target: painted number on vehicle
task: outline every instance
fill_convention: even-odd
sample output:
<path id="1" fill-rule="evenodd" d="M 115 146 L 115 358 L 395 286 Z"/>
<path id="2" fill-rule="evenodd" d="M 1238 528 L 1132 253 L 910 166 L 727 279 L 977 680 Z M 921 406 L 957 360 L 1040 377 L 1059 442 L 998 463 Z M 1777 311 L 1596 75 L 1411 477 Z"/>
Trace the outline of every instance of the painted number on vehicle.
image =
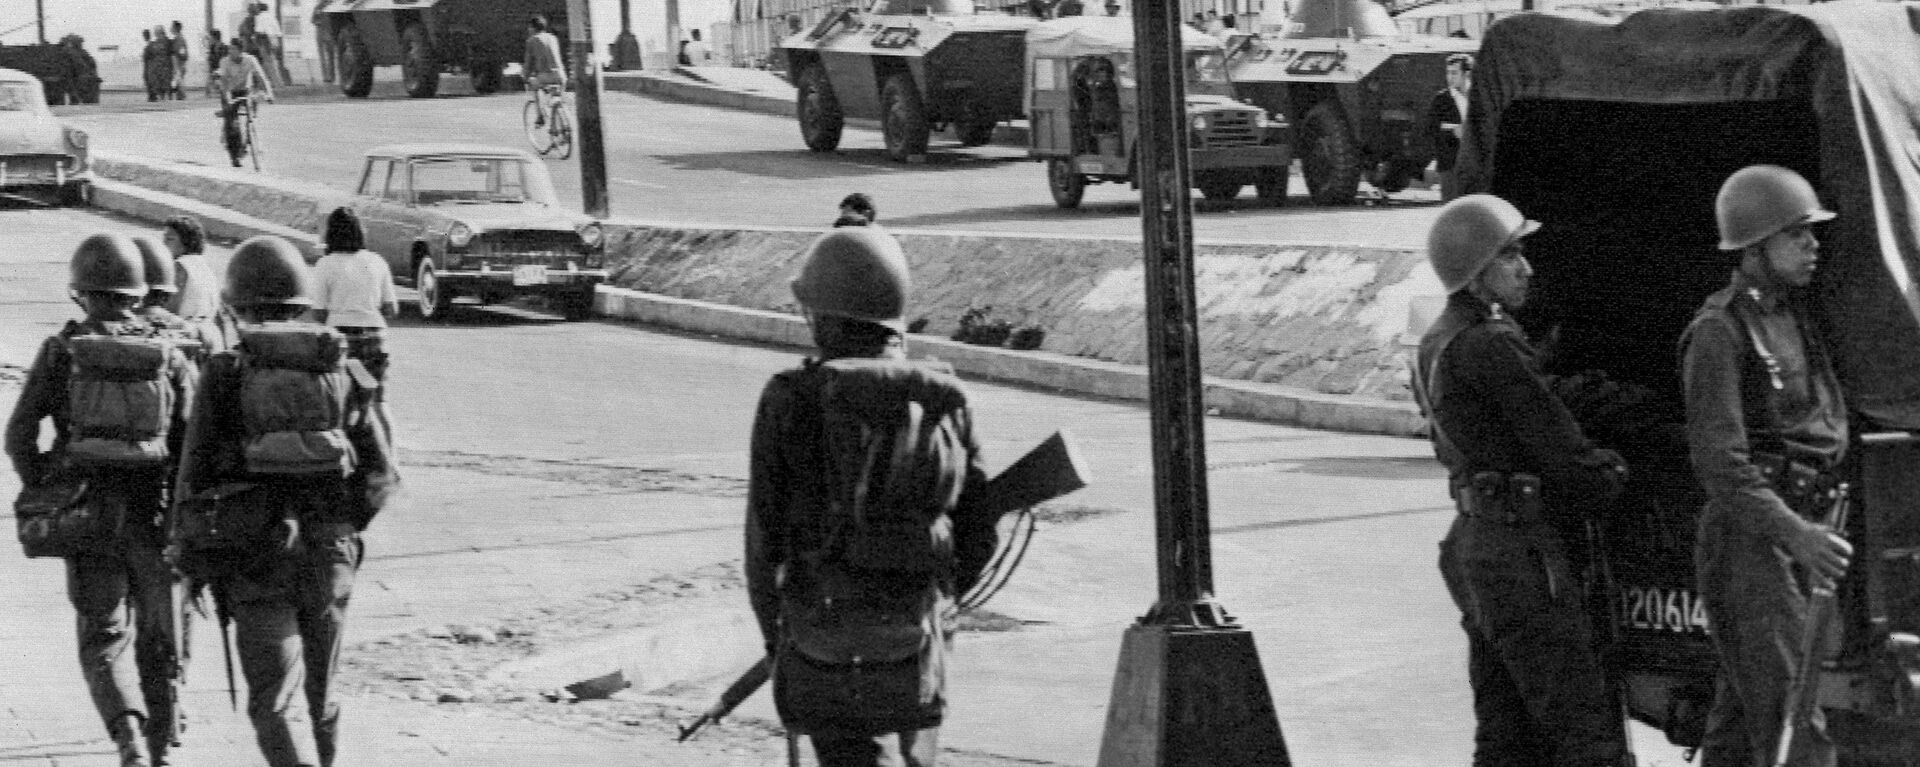
<path id="1" fill-rule="evenodd" d="M 1649 586 L 1626 586 L 1622 592 L 1624 628 L 1681 633 L 1706 633 L 1708 623 L 1703 601 L 1691 590 Z"/>
<path id="2" fill-rule="evenodd" d="M 1311 75 L 1326 74 L 1341 68 L 1345 57 L 1344 53 L 1333 51 L 1307 51 L 1298 55 L 1287 65 L 1287 71 L 1291 74 L 1302 74 Z"/>

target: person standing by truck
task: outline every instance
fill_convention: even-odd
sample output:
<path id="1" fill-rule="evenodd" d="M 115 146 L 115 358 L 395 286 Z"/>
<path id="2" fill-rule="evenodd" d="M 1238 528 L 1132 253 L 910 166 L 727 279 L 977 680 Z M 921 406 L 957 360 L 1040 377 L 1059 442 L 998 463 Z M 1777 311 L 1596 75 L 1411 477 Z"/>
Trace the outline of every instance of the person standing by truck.
<path id="1" fill-rule="evenodd" d="M 1477 727 L 1474 764 L 1483 767 L 1612 767 L 1632 764 L 1622 712 L 1595 650 L 1595 633 L 1584 605 L 1583 561 L 1589 516 L 1622 492 L 1627 468 L 1618 454 L 1593 446 L 1543 378 L 1536 353 L 1509 312 L 1526 304 L 1532 272 L 1521 240 L 1539 227 L 1503 199 L 1479 193 L 1457 199 L 1442 209 L 1427 240 L 1432 266 L 1449 295 L 1444 312 L 1421 339 L 1414 374 L 1414 392 L 1428 418 L 1436 455 L 1448 470 L 1450 491 L 1459 512 L 1441 546 L 1440 567 L 1447 589 L 1463 614 Z"/>
<path id="2" fill-rule="evenodd" d="M 1454 54 L 1447 57 L 1445 66 L 1447 86 L 1436 93 L 1432 98 L 1428 115 L 1429 137 L 1433 144 L 1436 156 L 1435 167 L 1441 179 L 1441 201 L 1449 201 L 1459 196 L 1458 177 L 1455 165 L 1461 144 L 1464 120 L 1468 105 L 1467 92 L 1470 87 L 1473 57 L 1467 54 Z"/>
<path id="3" fill-rule="evenodd" d="M 1772 760 L 1786 718 L 1785 697 L 1795 672 L 1790 648 L 1797 647 L 1809 619 L 1808 601 L 1794 573 L 1801 572 L 1809 590 L 1831 589 L 1848 567 L 1852 548 L 1839 534 L 1816 521 L 1825 511 L 1848 440 L 1847 414 L 1830 356 L 1808 329 L 1803 296 L 1817 269 L 1819 243 L 1810 226 L 1836 217 L 1821 206 L 1812 186 L 1796 172 L 1779 166 L 1753 165 L 1734 173 L 1721 187 L 1715 203 L 1721 250 L 1740 254 L 1728 286 L 1708 297 L 1682 337 L 1682 364 L 1691 464 L 1709 499 L 1701 517 L 1695 558 L 1698 582 L 1721 665 L 1718 686 L 1701 747 L 1704 767 L 1744 766 Z M 1797 723 L 1786 765 L 1793 767 L 1832 767 L 1838 758 L 1817 705 L 1808 721 Z"/>

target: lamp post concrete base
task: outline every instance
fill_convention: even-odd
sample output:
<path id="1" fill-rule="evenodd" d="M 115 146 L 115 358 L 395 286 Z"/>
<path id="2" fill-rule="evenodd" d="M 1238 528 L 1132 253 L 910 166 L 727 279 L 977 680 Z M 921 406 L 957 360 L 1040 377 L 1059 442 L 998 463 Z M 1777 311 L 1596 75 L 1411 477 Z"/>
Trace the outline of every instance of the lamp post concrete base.
<path id="1" fill-rule="evenodd" d="M 1252 634 L 1243 628 L 1176 626 L 1135 623 L 1124 635 L 1097 767 L 1291 767 L 1289 758 Z"/>

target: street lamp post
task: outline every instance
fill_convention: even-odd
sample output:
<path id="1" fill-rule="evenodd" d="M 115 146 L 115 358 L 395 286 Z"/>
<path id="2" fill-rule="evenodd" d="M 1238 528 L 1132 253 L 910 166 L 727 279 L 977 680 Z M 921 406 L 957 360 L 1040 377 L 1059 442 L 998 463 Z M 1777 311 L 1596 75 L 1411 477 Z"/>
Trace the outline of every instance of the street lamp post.
<path id="1" fill-rule="evenodd" d="M 614 42 L 612 52 L 612 69 L 619 71 L 629 71 L 643 69 L 640 47 L 631 27 L 630 0 L 619 0 L 621 30 Z"/>
<path id="2" fill-rule="evenodd" d="M 605 218 L 609 213 L 609 207 L 605 149 L 600 106 L 600 74 L 593 48 L 592 28 L 588 0 L 569 0 L 568 11 L 577 117 L 584 212 L 597 218 Z"/>
<path id="3" fill-rule="evenodd" d="M 1125 632 L 1098 761 L 1098 767 L 1290 767 L 1289 758 L 1251 632 L 1237 625 L 1213 597 L 1204 444 L 1204 405 L 1197 331 L 1188 146 L 1181 14 L 1178 0 L 1136 0 L 1134 17 L 1138 78 L 1139 157 L 1156 523 L 1158 597 L 1150 610 Z"/>

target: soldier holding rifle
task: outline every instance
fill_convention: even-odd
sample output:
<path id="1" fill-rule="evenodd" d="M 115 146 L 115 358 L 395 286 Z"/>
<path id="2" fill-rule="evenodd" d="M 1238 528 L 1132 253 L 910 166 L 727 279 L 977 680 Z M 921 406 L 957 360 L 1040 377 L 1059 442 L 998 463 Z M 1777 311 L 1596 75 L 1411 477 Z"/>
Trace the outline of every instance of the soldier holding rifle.
<path id="1" fill-rule="evenodd" d="M 1739 170 L 1724 183 L 1715 201 L 1721 250 L 1741 254 L 1729 285 L 1707 298 L 1683 338 L 1683 370 L 1692 465 L 1709 498 L 1700 523 L 1696 561 L 1699 585 L 1721 661 L 1719 684 L 1702 746 L 1706 767 L 1772 764 L 1786 716 L 1786 697 L 1794 675 L 1794 651 L 1808 627 L 1808 599 L 1796 583 L 1796 573 L 1813 590 L 1829 589 L 1845 572 L 1852 550 L 1845 540 L 1814 517 L 1827 512 L 1839 494 L 1832 471 L 1844 456 L 1848 426 L 1842 395 L 1829 357 L 1808 329 L 1800 295 L 1816 273 L 1819 244 L 1809 226 L 1836 216 L 1822 208 L 1810 183 L 1789 168 L 1761 165 Z M 1804 721 L 1796 722 L 1785 764 L 1803 767 L 1835 765 L 1837 756 L 1816 706 Z"/>

